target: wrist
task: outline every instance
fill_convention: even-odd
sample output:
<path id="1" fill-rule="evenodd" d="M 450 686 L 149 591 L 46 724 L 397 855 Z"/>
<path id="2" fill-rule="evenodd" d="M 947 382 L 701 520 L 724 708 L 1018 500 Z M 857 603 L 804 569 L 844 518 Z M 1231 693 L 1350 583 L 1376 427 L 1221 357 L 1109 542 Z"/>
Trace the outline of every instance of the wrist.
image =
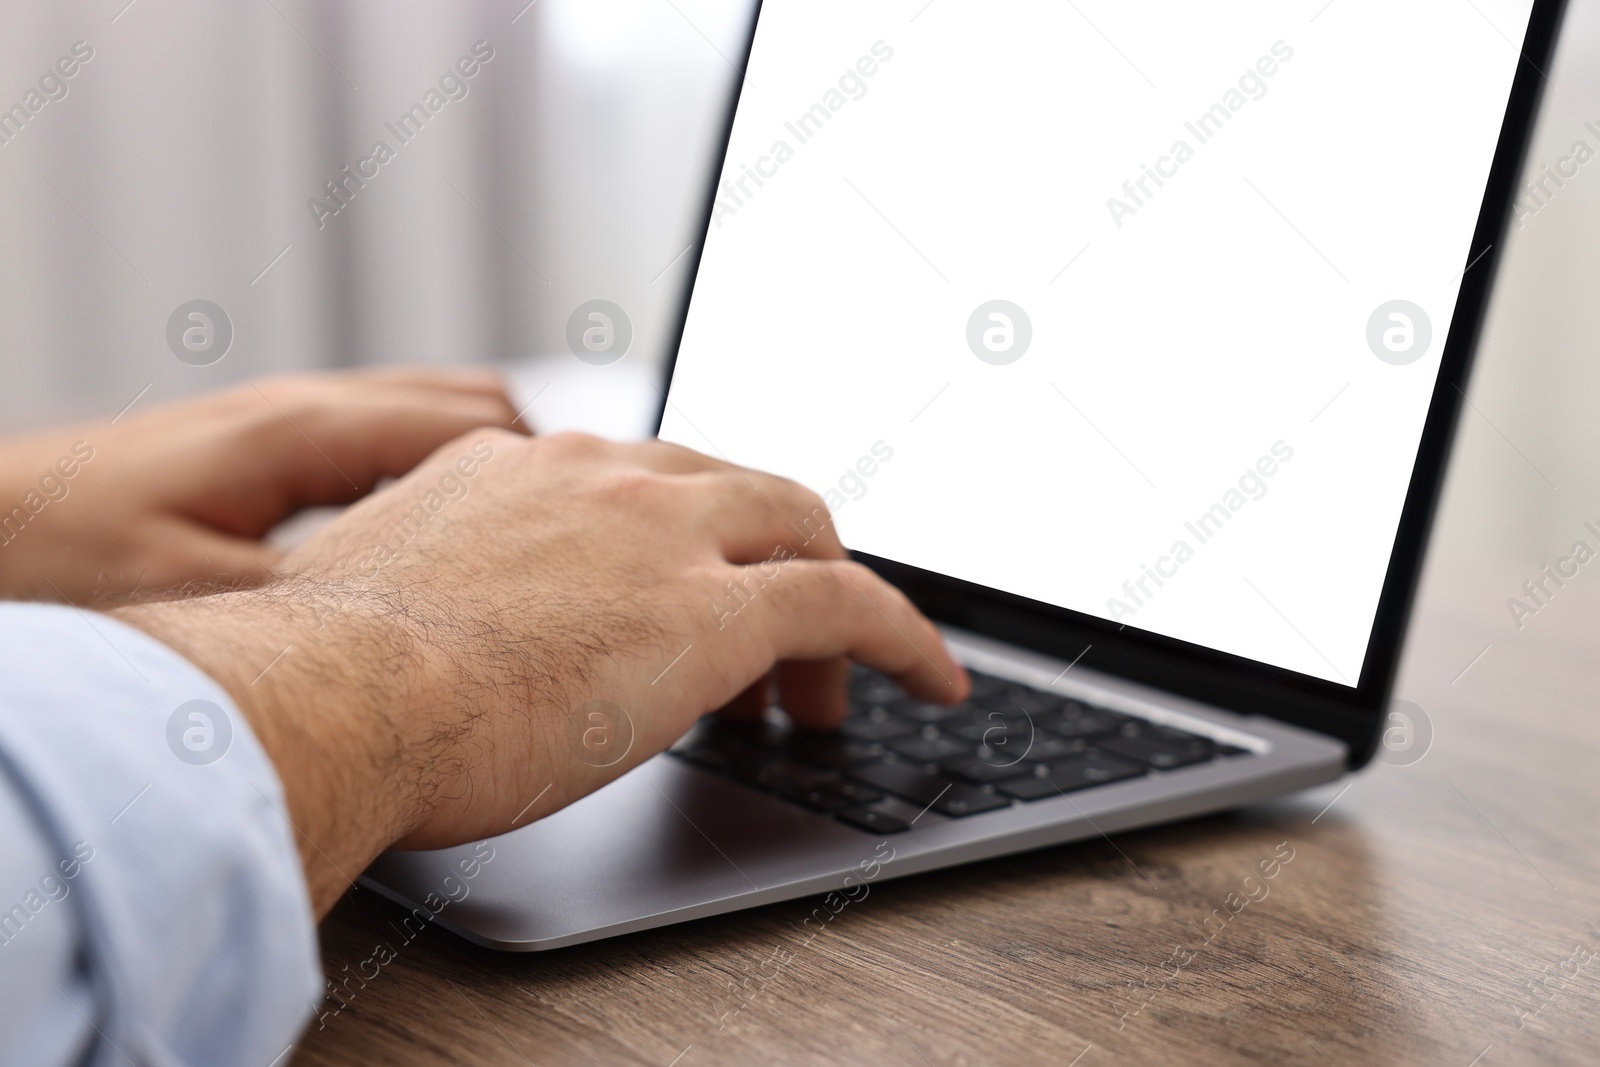
<path id="1" fill-rule="evenodd" d="M 414 658 L 422 643 L 393 621 L 396 613 L 383 612 L 342 586 L 294 577 L 259 588 L 118 608 L 111 615 L 165 643 L 226 688 L 274 765 L 282 783 L 312 899 L 319 916 L 326 912 L 367 864 L 386 847 L 408 833 L 423 819 L 427 769 L 413 754 L 426 751 L 405 734 L 400 713 L 412 695 L 405 691 L 406 662 Z"/>

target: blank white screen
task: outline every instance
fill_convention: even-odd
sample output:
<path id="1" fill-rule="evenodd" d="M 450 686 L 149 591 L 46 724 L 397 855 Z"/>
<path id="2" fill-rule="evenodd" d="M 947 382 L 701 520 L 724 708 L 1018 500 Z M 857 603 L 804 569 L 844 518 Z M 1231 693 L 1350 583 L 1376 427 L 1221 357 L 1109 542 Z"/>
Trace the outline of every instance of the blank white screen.
<path id="1" fill-rule="evenodd" d="M 826 491 L 851 548 L 1339 683 L 1356 685 L 1508 97 L 1532 3 L 1513 0 L 1366 0 L 1119 4 L 1114 2 L 765 0 L 673 378 L 661 436 Z M 968 318 L 996 298 L 1020 306 L 1032 328 L 1028 350 L 1002 366 L 980 359 L 968 342 Z M 1380 360 L 1367 339 L 1374 311 L 1398 299 L 1423 309 L 1433 339 L 1412 363 Z M 1414 320 L 1383 319 L 1400 349 L 1418 336 Z"/>

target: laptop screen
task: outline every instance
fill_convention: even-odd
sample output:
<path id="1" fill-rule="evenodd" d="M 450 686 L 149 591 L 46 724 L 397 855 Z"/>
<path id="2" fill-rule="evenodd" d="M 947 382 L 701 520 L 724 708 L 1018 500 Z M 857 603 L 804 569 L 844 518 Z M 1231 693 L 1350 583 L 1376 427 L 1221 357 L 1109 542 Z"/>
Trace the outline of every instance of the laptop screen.
<path id="1" fill-rule="evenodd" d="M 761 7 L 660 431 L 663 438 L 793 478 L 823 493 L 850 549 L 1346 686 L 1358 684 L 1432 393 L 1532 7 L 1527 0 L 1160 3 L 768 0 Z"/>

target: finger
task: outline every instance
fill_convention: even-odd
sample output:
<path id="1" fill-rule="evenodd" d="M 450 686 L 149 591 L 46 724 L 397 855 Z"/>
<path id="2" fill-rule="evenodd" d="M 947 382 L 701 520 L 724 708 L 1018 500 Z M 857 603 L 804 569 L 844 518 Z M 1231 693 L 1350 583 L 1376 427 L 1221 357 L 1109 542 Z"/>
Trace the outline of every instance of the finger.
<path id="1" fill-rule="evenodd" d="M 837 726 L 846 715 L 848 702 L 847 686 L 850 670 L 849 660 L 842 656 L 818 660 L 794 660 L 781 662 L 776 669 L 780 705 L 797 725 L 811 729 L 830 729 Z"/>
<path id="2" fill-rule="evenodd" d="M 726 718 L 741 721 L 753 721 L 761 719 L 770 703 L 770 676 L 764 673 L 760 678 L 745 689 L 719 711 Z"/>
<path id="3" fill-rule="evenodd" d="M 761 582 L 748 606 L 766 636 L 768 649 L 775 660 L 820 660 L 843 655 L 888 674 L 912 695 L 928 701 L 951 704 L 966 698 L 970 687 L 964 670 L 952 659 L 935 627 L 904 595 L 860 563 L 798 560 L 788 563 L 775 578 L 762 580 L 749 574 L 756 569 L 746 566 L 744 580 Z M 786 696 L 805 707 L 808 700 L 825 699 L 795 692 Z"/>
<path id="4" fill-rule="evenodd" d="M 475 398 L 493 403 L 497 411 L 511 413 L 509 418 L 497 414 L 495 425 L 502 426 L 531 436 L 534 432 L 531 424 L 525 421 L 523 411 L 516 408 L 510 395 L 501 389 L 480 391 L 474 390 L 443 390 L 429 386 L 396 384 L 385 388 L 393 389 L 396 396 L 407 391 L 413 394 L 415 400 L 422 403 L 433 403 L 444 397 L 446 401 L 462 398 Z"/>
<path id="5" fill-rule="evenodd" d="M 480 367 L 383 366 L 358 369 L 310 378 L 296 379 L 294 383 L 329 391 L 336 397 L 364 392 L 375 388 L 396 391 L 413 390 L 420 401 L 430 401 L 439 397 L 468 396 L 501 402 L 517 416 L 507 425 L 526 431 L 530 430 L 513 404 L 505 377 L 497 370 Z"/>
<path id="6" fill-rule="evenodd" d="M 150 556 L 151 562 L 137 580 L 142 587 L 156 589 L 179 585 L 190 581 L 213 582 L 265 581 L 274 575 L 273 568 L 283 554 L 255 540 L 229 536 L 196 524 L 179 520 L 159 526 Z"/>
<path id="7" fill-rule="evenodd" d="M 625 456 L 652 470 L 662 473 L 682 474 L 721 470 L 741 470 L 745 469 L 724 459 L 713 457 L 681 445 L 656 439 L 622 444 L 617 446 Z"/>
<path id="8" fill-rule="evenodd" d="M 749 564 L 790 555 L 776 551 L 787 546 L 794 555 L 810 558 L 843 559 L 847 556 L 827 507 L 818 494 L 790 479 L 727 462 L 670 442 L 655 440 L 614 446 L 618 454 L 659 473 L 680 474 L 694 478 L 703 489 L 700 518 L 718 532 L 720 545 L 728 562 Z"/>
<path id="9" fill-rule="evenodd" d="M 446 442 L 479 427 L 508 427 L 515 413 L 505 398 L 420 393 L 412 389 L 373 389 L 328 400 L 314 400 L 302 405 L 297 413 L 293 408 L 278 408 L 283 423 L 272 424 L 285 443 L 298 436 L 319 451 L 357 484 L 369 484 L 381 476 L 402 476 Z M 316 469 L 326 470 L 327 461 Z"/>
<path id="10" fill-rule="evenodd" d="M 420 388 L 488 396 L 509 397 L 504 376 L 493 369 L 477 367 L 383 366 L 362 368 L 328 376 L 325 380 L 331 383 L 352 382 L 363 386 Z"/>
<path id="11" fill-rule="evenodd" d="M 184 476 L 172 480 L 186 495 L 174 504 L 186 513 L 229 534 L 256 537 L 296 510 L 310 505 L 347 503 L 364 495 L 383 477 L 400 477 L 447 442 L 484 426 L 507 426 L 513 414 L 506 402 L 492 398 L 435 393 L 425 397 L 410 389 L 373 389 L 336 396 L 303 396 L 276 404 L 266 392 L 242 422 L 228 421 L 188 454 Z"/>
<path id="12" fill-rule="evenodd" d="M 737 564 L 765 562 L 769 568 L 791 558 L 844 559 L 847 555 L 826 505 L 818 494 L 788 479 L 756 471 L 722 469 L 687 475 L 684 479 L 698 490 L 694 495 L 699 521 L 715 533 L 726 561 Z"/>
<path id="13" fill-rule="evenodd" d="M 418 402 L 456 397 L 474 397 L 502 402 L 508 409 L 514 410 L 504 377 L 494 369 L 474 367 L 397 367 L 386 366 L 354 369 L 335 373 L 286 376 L 257 381 L 217 397 L 219 402 L 229 397 L 241 397 L 249 404 L 256 403 L 262 394 L 281 402 L 285 397 L 307 402 L 342 403 L 378 390 L 395 397 L 409 390 Z"/>

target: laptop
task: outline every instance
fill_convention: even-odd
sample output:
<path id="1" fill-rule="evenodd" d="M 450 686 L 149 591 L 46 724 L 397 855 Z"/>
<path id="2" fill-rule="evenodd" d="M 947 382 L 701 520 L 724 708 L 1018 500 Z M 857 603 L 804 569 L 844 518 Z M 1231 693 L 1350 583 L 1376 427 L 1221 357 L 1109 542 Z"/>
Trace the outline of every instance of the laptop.
<path id="1" fill-rule="evenodd" d="M 856 899 L 874 882 L 1215 812 L 1327 783 L 1364 766 L 1378 750 L 1420 563 L 1561 11 L 1560 0 L 1161 3 L 769 0 L 759 6 L 704 224 L 659 427 L 661 438 L 796 479 L 824 494 L 846 545 L 931 615 L 975 680 L 972 699 L 953 709 L 913 701 L 885 677 L 857 668 L 844 727 L 826 735 L 792 729 L 778 708 L 754 724 L 705 719 L 675 746 L 579 802 L 501 838 L 455 850 L 386 854 L 367 884 L 481 946 L 543 951 L 793 898 Z"/>

